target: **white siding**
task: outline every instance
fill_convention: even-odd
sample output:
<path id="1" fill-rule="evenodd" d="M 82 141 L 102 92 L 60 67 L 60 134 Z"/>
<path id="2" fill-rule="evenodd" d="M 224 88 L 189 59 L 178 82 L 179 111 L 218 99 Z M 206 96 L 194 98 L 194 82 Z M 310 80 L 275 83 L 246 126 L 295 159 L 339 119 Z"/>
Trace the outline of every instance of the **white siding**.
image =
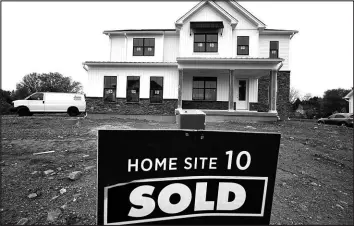
<path id="1" fill-rule="evenodd" d="M 237 30 L 248 30 L 252 29 L 256 30 L 257 29 L 257 25 L 256 25 L 233 7 L 226 1 L 217 1 L 215 2 L 231 15 L 236 19 L 238 20 L 238 23 L 236 27 Z"/>
<path id="2" fill-rule="evenodd" d="M 353 113 L 353 95 L 352 95 L 349 100 L 349 113 Z"/>
<path id="3" fill-rule="evenodd" d="M 258 102 L 258 79 L 249 79 L 249 102 Z"/>
<path id="4" fill-rule="evenodd" d="M 210 70 L 201 72 L 197 70 L 192 71 L 187 71 L 185 70 L 183 74 L 183 85 L 182 100 L 192 100 L 192 91 L 193 77 L 217 77 L 217 101 L 228 101 L 229 79 L 229 75 L 228 71 L 216 71 Z"/>
<path id="5" fill-rule="evenodd" d="M 91 67 L 88 72 L 88 86 L 87 97 L 103 97 L 103 88 L 104 76 L 117 76 L 117 98 L 126 98 L 126 92 L 127 76 L 140 76 L 140 98 L 149 98 L 150 82 L 150 76 L 160 76 L 164 77 L 163 94 L 164 99 L 178 99 L 178 72 L 177 68 L 173 67 L 136 67 L 132 68 L 126 67 L 117 68 L 101 67 Z"/>
<path id="6" fill-rule="evenodd" d="M 290 39 L 289 35 L 260 35 L 259 38 L 259 57 L 263 57 L 267 58 L 269 57 L 270 45 L 270 41 L 279 41 L 279 57 L 284 59 L 283 65 L 281 69 L 279 70 L 290 70 L 289 59 L 289 49 Z"/>
<path id="7" fill-rule="evenodd" d="M 233 57 L 251 58 L 260 56 L 259 55 L 259 34 L 258 30 L 245 30 L 235 29 L 233 32 L 233 49 L 232 47 L 233 53 Z M 237 36 L 249 36 L 249 55 L 237 55 Z"/>
<path id="8" fill-rule="evenodd" d="M 180 32 L 180 43 L 179 47 L 180 51 L 180 57 L 232 57 L 232 48 L 229 47 L 232 45 L 232 30 L 229 22 L 218 12 L 209 5 L 202 6 L 202 8 L 189 18 L 185 22 Z M 190 21 L 223 21 L 224 27 L 222 34 L 222 36 L 220 31 L 218 37 L 218 52 L 214 53 L 194 53 L 194 33 L 190 29 Z"/>
<path id="9" fill-rule="evenodd" d="M 110 37 L 111 48 L 110 53 L 110 60 L 113 61 L 126 61 L 126 43 L 125 45 L 126 39 L 124 35 L 116 36 L 116 35 Z"/>
<path id="10" fill-rule="evenodd" d="M 169 35 L 165 34 L 164 37 L 164 42 L 163 51 L 164 49 L 163 57 L 163 61 L 166 62 L 176 62 L 176 58 L 178 57 L 179 51 L 179 35 L 175 34 L 176 35 Z"/>

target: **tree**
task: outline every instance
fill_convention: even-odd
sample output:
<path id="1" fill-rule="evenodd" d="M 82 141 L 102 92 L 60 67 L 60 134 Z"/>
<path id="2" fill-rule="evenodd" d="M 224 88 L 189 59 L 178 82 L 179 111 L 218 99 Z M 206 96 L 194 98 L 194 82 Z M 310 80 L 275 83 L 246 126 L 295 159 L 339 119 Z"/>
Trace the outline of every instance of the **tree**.
<path id="1" fill-rule="evenodd" d="M 74 81 L 69 77 L 66 77 L 57 72 L 54 73 L 50 72 L 49 74 L 45 73 L 41 74 L 35 73 L 31 73 L 24 76 L 21 82 L 16 85 L 16 90 L 14 94 L 14 98 L 18 99 L 22 99 L 27 96 L 33 93 L 38 92 L 59 92 L 76 93 L 82 91 L 82 86 L 80 82 Z"/>
<path id="2" fill-rule="evenodd" d="M 290 88 L 289 99 L 290 103 L 294 104 L 293 103 L 300 97 L 300 94 L 298 90 L 293 87 Z"/>
<path id="3" fill-rule="evenodd" d="M 302 100 L 304 101 L 308 101 L 312 96 L 311 93 L 307 93 L 303 96 Z"/>
<path id="4" fill-rule="evenodd" d="M 341 112 L 345 110 L 347 113 L 348 111 L 348 105 L 346 101 L 342 98 L 346 95 L 352 90 L 349 89 L 344 89 L 340 88 L 336 89 L 333 89 L 325 91 L 323 99 L 323 105 L 325 117 L 335 112 Z"/>

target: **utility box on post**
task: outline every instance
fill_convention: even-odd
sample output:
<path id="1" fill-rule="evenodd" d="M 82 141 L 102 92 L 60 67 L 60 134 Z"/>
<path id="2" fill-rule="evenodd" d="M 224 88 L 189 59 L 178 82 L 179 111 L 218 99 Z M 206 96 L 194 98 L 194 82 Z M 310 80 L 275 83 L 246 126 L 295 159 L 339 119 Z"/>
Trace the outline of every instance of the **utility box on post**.
<path id="1" fill-rule="evenodd" d="M 179 129 L 188 129 L 201 130 L 205 130 L 205 113 L 199 110 L 183 110 L 177 109 L 176 112 L 176 121 L 179 126 Z"/>

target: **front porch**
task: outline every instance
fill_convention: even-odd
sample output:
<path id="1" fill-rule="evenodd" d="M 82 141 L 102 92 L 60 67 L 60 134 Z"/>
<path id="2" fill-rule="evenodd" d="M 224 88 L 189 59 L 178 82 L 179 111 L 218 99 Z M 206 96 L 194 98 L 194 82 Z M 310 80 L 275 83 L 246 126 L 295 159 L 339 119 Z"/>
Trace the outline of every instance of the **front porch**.
<path id="1" fill-rule="evenodd" d="M 177 58 L 179 70 L 178 105 L 177 110 L 194 109 L 202 110 L 206 115 L 206 121 L 234 121 L 238 120 L 255 121 L 275 121 L 278 119 L 277 108 L 277 74 L 282 65 L 282 59 L 228 58 Z M 266 105 L 263 103 L 258 103 L 258 79 L 263 77 L 269 77 L 269 83 L 266 92 L 262 91 L 262 95 L 266 95 L 268 100 L 266 104 L 267 111 L 261 110 L 254 106 Z"/>

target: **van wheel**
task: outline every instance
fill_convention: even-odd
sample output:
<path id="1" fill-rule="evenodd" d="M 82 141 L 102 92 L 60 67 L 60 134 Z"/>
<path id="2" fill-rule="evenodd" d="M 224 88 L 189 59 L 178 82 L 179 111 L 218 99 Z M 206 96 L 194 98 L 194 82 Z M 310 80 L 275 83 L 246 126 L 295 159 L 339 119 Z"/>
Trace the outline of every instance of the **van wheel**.
<path id="1" fill-rule="evenodd" d="M 18 115 L 21 116 L 29 116 L 31 114 L 28 108 L 22 107 L 24 108 L 20 108 L 18 111 Z"/>
<path id="2" fill-rule="evenodd" d="M 79 111 L 76 107 L 72 107 L 68 109 L 68 115 L 72 117 L 79 115 Z"/>

